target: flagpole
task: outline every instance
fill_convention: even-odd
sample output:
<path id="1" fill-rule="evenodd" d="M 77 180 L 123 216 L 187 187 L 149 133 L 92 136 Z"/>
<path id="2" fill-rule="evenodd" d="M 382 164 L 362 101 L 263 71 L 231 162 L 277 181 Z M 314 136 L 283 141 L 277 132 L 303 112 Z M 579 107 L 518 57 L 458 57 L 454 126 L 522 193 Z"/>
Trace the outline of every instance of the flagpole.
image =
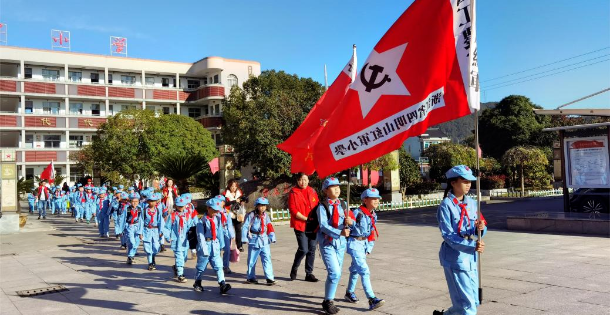
<path id="1" fill-rule="evenodd" d="M 327 67 L 325 63 L 324 65 L 324 75 L 325 87 L 325 91 L 329 90 L 328 89 L 328 84 L 327 71 Z"/>
<path id="2" fill-rule="evenodd" d="M 479 141 L 479 123 L 478 121 L 480 105 L 480 96 L 475 99 L 478 103 L 474 112 L 475 117 L 474 122 L 475 126 L 475 146 L 477 177 L 476 183 L 477 197 L 477 222 L 479 222 L 481 217 L 481 202 L 480 179 L 481 175 L 480 168 L 480 158 L 479 154 L 480 150 Z M 479 296 L 479 304 L 482 304 L 483 300 L 482 275 L 482 253 L 479 252 L 477 261 L 478 265 L 478 282 L 479 286 L 478 290 Z M 476 0 L 472 0 L 471 14 L 474 40 L 476 46 Z M 482 242 L 482 231 L 477 228 L 478 240 Z M 477 75 L 476 82 L 472 82 L 477 85 L 479 84 Z M 473 46 L 471 42 L 471 55 Z"/>

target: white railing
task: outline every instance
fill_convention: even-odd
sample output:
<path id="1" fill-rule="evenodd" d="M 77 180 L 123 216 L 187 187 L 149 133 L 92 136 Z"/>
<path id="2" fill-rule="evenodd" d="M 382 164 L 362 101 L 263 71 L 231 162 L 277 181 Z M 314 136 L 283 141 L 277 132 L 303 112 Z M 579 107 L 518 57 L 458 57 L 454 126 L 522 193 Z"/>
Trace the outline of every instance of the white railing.
<path id="1" fill-rule="evenodd" d="M 563 189 L 551 189 L 547 190 L 531 191 L 526 190 L 524 194 L 520 191 L 498 192 L 492 192 L 491 197 L 519 198 L 536 197 L 542 197 L 559 196 L 563 195 Z M 571 188 L 567 190 L 571 193 L 572 189 Z"/>

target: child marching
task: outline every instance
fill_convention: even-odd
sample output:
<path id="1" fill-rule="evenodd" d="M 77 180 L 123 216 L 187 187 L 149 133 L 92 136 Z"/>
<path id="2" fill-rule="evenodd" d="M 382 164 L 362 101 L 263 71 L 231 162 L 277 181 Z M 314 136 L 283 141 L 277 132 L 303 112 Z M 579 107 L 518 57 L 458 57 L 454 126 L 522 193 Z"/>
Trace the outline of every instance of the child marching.
<path id="1" fill-rule="evenodd" d="M 196 225 L 198 245 L 197 246 L 197 258 L 195 282 L 193 286 L 196 292 L 203 292 L 202 279 L 203 273 L 209 263 L 217 275 L 217 281 L 220 287 L 220 293 L 225 295 L 232 287 L 225 282 L 222 259 L 221 260 L 220 252 L 224 245 L 224 227 L 222 223 L 221 218 L 218 214 L 222 208 L 221 201 L 215 198 L 211 198 L 206 203 L 207 213 L 202 218 L 197 220 L 197 225 Z"/>
<path id="2" fill-rule="evenodd" d="M 134 257 L 136 254 L 140 241 L 140 235 L 142 231 L 143 224 L 142 215 L 142 211 L 139 202 L 140 197 L 138 193 L 132 193 L 129 197 L 130 203 L 126 205 L 124 209 L 125 215 L 125 225 L 124 233 L 126 233 L 127 247 L 127 257 L 128 255 L 127 264 L 132 265 L 134 262 Z"/>
<path id="3" fill-rule="evenodd" d="M 110 221 L 109 223 L 110 215 L 110 207 L 111 201 L 108 197 L 106 193 L 106 188 L 102 188 L 100 192 L 97 196 L 95 204 L 96 204 L 96 218 L 98 222 L 98 228 L 100 237 L 104 238 L 109 236 L 109 229 Z"/>
<path id="4" fill-rule="evenodd" d="M 215 198 L 220 201 L 221 206 L 221 210 L 217 213 L 220 218 L 223 229 L 224 246 L 221 248 L 223 252 L 223 269 L 225 274 L 231 274 L 232 272 L 230 268 L 231 244 L 235 237 L 235 231 L 232 223 L 231 216 L 227 212 L 225 206 L 226 198 L 222 195 L 217 195 Z"/>
<path id="5" fill-rule="evenodd" d="M 354 293 L 359 275 L 362 279 L 363 288 L 369 303 L 369 309 L 373 310 L 382 306 L 386 301 L 377 298 L 374 293 L 370 281 L 370 271 L 366 260 L 368 255 L 372 252 L 375 240 L 378 234 L 376 226 L 377 216 L 374 211 L 379 205 L 380 194 L 378 189 L 370 188 L 361 193 L 361 198 L 363 203 L 360 207 L 350 212 L 350 216 L 354 222 L 350 229 L 350 233 L 347 242 L 347 252 L 352 258 L 352 262 L 350 268 L 350 277 L 345 296 L 347 302 L 355 303 L 359 301 Z"/>
<path id="6" fill-rule="evenodd" d="M 437 210 L 437 218 L 443 241 L 439 254 L 440 263 L 444 270 L 452 305 L 447 311 L 434 311 L 434 315 L 446 315 L 455 314 L 472 315 L 477 314 L 477 306 L 479 305 L 478 286 L 477 253 L 483 253 L 485 245 L 482 240 L 474 238 L 480 230 L 483 236 L 487 231 L 486 222 L 483 216 L 478 218 L 476 201 L 466 195 L 470 191 L 471 181 L 476 181 L 476 177 L 472 173 L 471 169 L 464 165 L 459 165 L 452 168 L 445 174 L 448 182 L 443 201 Z"/>
<path id="7" fill-rule="evenodd" d="M 188 258 L 189 244 L 187 237 L 187 232 L 190 227 L 194 226 L 195 222 L 190 215 L 185 212 L 185 208 L 188 203 L 186 198 L 180 196 L 175 201 L 176 210 L 169 216 L 169 220 L 166 221 L 164 235 L 167 241 L 171 242 L 171 248 L 174 252 L 175 264 L 173 267 L 174 277 L 179 282 L 183 283 L 187 281 L 184 275 L 184 265 Z"/>
<path id="8" fill-rule="evenodd" d="M 160 247 L 159 238 L 163 236 L 163 230 L 164 224 L 162 216 L 163 211 L 158 202 L 161 198 L 161 195 L 157 193 L 153 193 L 148 195 L 147 203 L 143 205 L 142 211 L 144 219 L 143 222 L 143 230 L 141 235 L 140 233 L 140 238 L 143 242 L 144 251 L 147 255 L 148 265 L 148 270 L 156 270 L 156 264 L 155 257 L 159 251 Z"/>
<path id="9" fill-rule="evenodd" d="M 264 273 L 267 285 L 272 285 L 276 282 L 274 278 L 273 268 L 271 260 L 270 243 L 276 243 L 275 233 L 270 216 L 266 215 L 266 210 L 269 203 L 268 199 L 262 197 L 255 200 L 255 210 L 248 214 L 245 219 L 242 229 L 242 243 L 248 243 L 248 263 L 247 278 L 246 282 L 252 284 L 258 284 L 255 272 L 255 268 L 259 255 L 260 255 Z"/>

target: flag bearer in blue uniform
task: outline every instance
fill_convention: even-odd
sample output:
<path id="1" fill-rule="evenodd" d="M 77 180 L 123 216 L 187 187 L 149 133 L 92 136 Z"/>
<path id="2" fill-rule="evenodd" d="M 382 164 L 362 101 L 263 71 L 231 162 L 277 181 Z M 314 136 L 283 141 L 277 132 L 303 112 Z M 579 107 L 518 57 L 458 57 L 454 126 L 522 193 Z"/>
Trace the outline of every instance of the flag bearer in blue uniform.
<path id="1" fill-rule="evenodd" d="M 218 215 L 222 208 L 220 200 L 212 198 L 206 202 L 207 212 L 201 219 L 197 219 L 197 223 L 196 227 L 198 243 L 197 248 L 197 258 L 195 282 L 193 286 L 196 292 L 203 292 L 202 279 L 203 273 L 207 267 L 208 263 L 212 266 L 217 275 L 217 280 L 220 287 L 220 293 L 224 294 L 230 290 L 231 286 L 225 282 L 223 267 L 220 251 L 224 244 L 224 228 L 222 224 L 221 217 Z"/>
<path id="2" fill-rule="evenodd" d="M 385 301 L 376 297 L 373 291 L 370 281 L 370 271 L 366 260 L 367 256 L 371 253 L 378 233 L 376 226 L 377 217 L 374 211 L 379 205 L 380 194 L 378 189 L 370 188 L 361 193 L 361 197 L 363 204 L 358 208 L 350 211 L 350 216 L 354 222 L 350 229 L 350 234 L 347 240 L 347 252 L 352 258 L 352 262 L 350 268 L 350 277 L 345 296 L 345 300 L 352 303 L 356 303 L 360 300 L 354 294 L 359 275 L 362 279 L 362 284 L 369 303 L 369 310 L 376 309 L 383 305 Z"/>
<path id="3" fill-rule="evenodd" d="M 222 247 L 223 253 L 223 271 L 227 274 L 231 274 L 232 272 L 229 266 L 230 264 L 231 247 L 231 243 L 235 238 L 235 232 L 232 221 L 231 216 L 226 212 L 225 205 L 226 200 L 225 196 L 221 195 L 216 195 L 215 199 L 219 200 L 221 204 L 222 209 L 218 212 L 218 216 L 220 217 L 223 228 L 224 246 Z"/>
<path id="4" fill-rule="evenodd" d="M 129 196 L 130 203 L 126 205 L 124 209 L 125 215 L 125 226 L 124 233 L 126 233 L 127 247 L 127 256 L 128 254 L 127 264 L 131 265 L 134 261 L 134 257 L 136 254 L 140 241 L 140 234 L 142 233 L 143 225 L 142 210 L 139 204 L 140 197 L 138 193 L 134 193 Z"/>
<path id="5" fill-rule="evenodd" d="M 155 257 L 159 251 L 160 247 L 159 238 L 163 236 L 164 222 L 162 216 L 162 208 L 160 208 L 158 202 L 161 198 L 160 194 L 153 193 L 148 195 L 146 204 L 142 207 L 144 219 L 143 231 L 139 238 L 143 241 L 144 250 L 147 255 L 148 263 L 148 270 L 156 270 L 156 264 Z"/>
<path id="6" fill-rule="evenodd" d="M 174 276 L 178 282 L 184 283 L 187 281 L 184 275 L 184 265 L 188 257 L 189 245 L 187 234 L 189 228 L 195 225 L 195 220 L 185 212 L 185 207 L 188 203 L 187 199 L 183 197 L 178 197 L 175 202 L 176 209 L 169 217 L 165 225 L 164 237 L 171 242 L 171 248 L 174 252 L 175 261 L 175 265 L 173 266 Z"/>
<path id="7" fill-rule="evenodd" d="M 334 177 L 328 177 L 323 183 L 322 189 L 327 197 L 321 199 L 321 205 L 316 209 L 319 222 L 319 228 L 316 238 L 318 242 L 323 261 L 326 267 L 328 275 L 325 284 L 325 296 L 322 304 L 324 312 L 331 314 L 335 314 L 339 312 L 339 308 L 333 302 L 342 271 L 342 266 L 347 243 L 346 239 L 350 234 L 349 226 L 353 225 L 353 221 L 350 217 L 345 215 L 346 210 L 339 199 L 340 193 L 340 184 L 338 179 Z"/>
<path id="8" fill-rule="evenodd" d="M 439 254 L 440 263 L 444 270 L 452 305 L 447 311 L 434 311 L 433 315 L 449 315 L 453 314 L 468 315 L 477 314 L 477 307 L 479 303 L 478 288 L 477 252 L 482 254 L 485 246 L 482 239 L 477 239 L 478 231 L 482 232 L 483 236 L 486 232 L 486 222 L 483 216 L 478 217 L 476 200 L 466 195 L 470 190 L 471 182 L 477 179 L 472 173 L 471 169 L 464 165 L 459 165 L 452 168 L 445 174 L 448 182 L 444 197 L 437 211 L 437 217 L 443 241 Z"/>
<path id="9" fill-rule="evenodd" d="M 109 223 L 110 216 L 111 206 L 111 200 L 107 195 L 106 188 L 102 188 L 96 199 L 96 217 L 98 221 L 98 228 L 101 238 L 109 237 L 109 228 L 110 222 Z"/>
<path id="10" fill-rule="evenodd" d="M 255 268 L 259 255 L 260 255 L 264 273 L 267 285 L 274 285 L 276 282 L 274 278 L 273 269 L 271 260 L 270 243 L 275 243 L 276 241 L 274 229 L 271 220 L 270 216 L 265 213 L 269 203 L 268 199 L 261 197 L 256 199 L 255 204 L 255 210 L 249 213 L 245 219 L 242 228 L 242 243 L 248 243 L 248 263 L 247 278 L 246 282 L 252 284 L 259 284 L 256 279 Z"/>

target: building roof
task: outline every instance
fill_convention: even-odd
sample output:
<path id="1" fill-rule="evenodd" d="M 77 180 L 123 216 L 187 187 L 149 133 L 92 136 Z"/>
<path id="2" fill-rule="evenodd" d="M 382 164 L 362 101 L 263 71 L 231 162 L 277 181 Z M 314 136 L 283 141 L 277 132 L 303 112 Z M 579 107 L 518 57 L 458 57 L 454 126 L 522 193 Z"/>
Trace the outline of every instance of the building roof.
<path id="1" fill-rule="evenodd" d="M 422 138 L 448 138 L 448 136 L 438 128 L 430 127 L 432 128 L 428 128 L 426 132 L 423 134 L 419 136 Z"/>
<path id="2" fill-rule="evenodd" d="M 585 129 L 601 127 L 607 126 L 610 127 L 610 122 L 606 122 L 602 123 L 598 123 L 582 125 L 565 126 L 559 127 L 547 128 L 541 129 L 544 131 L 558 131 L 562 130 L 579 129 Z"/>

